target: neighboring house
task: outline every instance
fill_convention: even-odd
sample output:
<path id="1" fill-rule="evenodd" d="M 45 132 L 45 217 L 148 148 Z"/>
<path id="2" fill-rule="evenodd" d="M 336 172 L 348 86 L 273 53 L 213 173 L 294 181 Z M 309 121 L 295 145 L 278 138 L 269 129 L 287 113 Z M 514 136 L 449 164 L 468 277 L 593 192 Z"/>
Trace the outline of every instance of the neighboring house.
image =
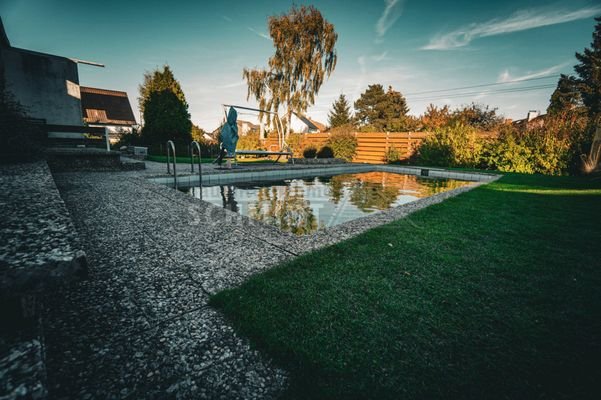
<path id="1" fill-rule="evenodd" d="M 82 63 L 100 66 L 102 65 L 69 58 L 22 49 L 11 46 L 0 18 L 0 72 L 8 90 L 20 104 L 24 106 L 29 117 L 44 120 L 47 124 L 58 125 L 70 125 L 83 126 L 78 71 L 78 63 Z"/>
<path id="2" fill-rule="evenodd" d="M 109 131 L 109 139 L 111 143 L 117 142 L 123 133 L 132 133 L 133 127 L 137 124 L 126 92 L 96 88 L 86 87 L 81 86 L 80 89 L 83 120 L 87 125 L 97 127 L 106 127 Z"/>
<path id="3" fill-rule="evenodd" d="M 528 113 L 526 118 L 518 120 L 512 122 L 513 126 L 519 129 L 527 129 L 538 128 L 544 126 L 545 121 L 548 114 L 541 114 L 540 111 L 530 110 Z"/>
<path id="4" fill-rule="evenodd" d="M 325 125 L 320 123 L 300 114 L 296 113 L 292 113 L 291 117 L 290 126 L 291 131 L 297 133 L 319 133 L 325 131 L 326 129 Z"/>
<path id="5" fill-rule="evenodd" d="M 254 124 L 248 121 L 241 120 L 237 120 L 238 132 L 239 136 L 245 136 L 250 132 L 259 132 L 260 130 L 260 126 L 256 124 Z"/>
<path id="6" fill-rule="evenodd" d="M 248 121 L 237 119 L 238 135 L 241 136 L 245 136 L 249 133 L 254 132 L 261 132 L 261 126 Z M 211 139 L 215 140 L 218 136 L 224 124 L 222 124 L 213 131 L 209 134 L 207 134 Z"/>

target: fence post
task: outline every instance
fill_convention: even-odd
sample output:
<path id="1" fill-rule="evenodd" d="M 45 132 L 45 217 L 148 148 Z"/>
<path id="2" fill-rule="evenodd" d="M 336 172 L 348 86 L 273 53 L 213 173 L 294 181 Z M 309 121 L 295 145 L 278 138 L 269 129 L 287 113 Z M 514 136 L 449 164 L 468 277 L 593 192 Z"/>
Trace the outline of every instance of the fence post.
<path id="1" fill-rule="evenodd" d="M 389 134 L 390 134 L 387 130 L 386 132 L 386 137 L 385 150 L 388 151 L 389 147 Z"/>
<path id="2" fill-rule="evenodd" d="M 109 135 L 109 131 L 108 127 L 105 127 L 104 130 L 105 136 L 106 150 L 109 151 L 110 151 L 110 144 Z"/>

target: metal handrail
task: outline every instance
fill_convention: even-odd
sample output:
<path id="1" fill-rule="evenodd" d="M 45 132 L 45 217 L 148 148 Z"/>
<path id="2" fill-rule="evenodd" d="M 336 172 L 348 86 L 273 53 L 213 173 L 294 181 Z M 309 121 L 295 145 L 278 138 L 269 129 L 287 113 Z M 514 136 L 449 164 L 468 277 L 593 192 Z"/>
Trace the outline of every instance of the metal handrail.
<path id="1" fill-rule="evenodd" d="M 202 181 L 201 158 L 201 149 L 199 143 L 196 141 L 192 141 L 189 146 L 190 160 L 191 172 L 194 173 L 194 159 L 195 155 L 194 150 L 195 147 L 198 153 L 198 169 L 200 193 L 201 197 L 202 195 Z"/>
<path id="2" fill-rule="evenodd" d="M 173 157 L 173 167 L 174 185 L 177 190 L 177 182 L 176 161 L 176 155 L 174 142 L 172 140 L 168 140 L 166 144 L 167 150 L 167 173 L 171 175 L 170 168 L 170 150 L 171 150 Z"/>

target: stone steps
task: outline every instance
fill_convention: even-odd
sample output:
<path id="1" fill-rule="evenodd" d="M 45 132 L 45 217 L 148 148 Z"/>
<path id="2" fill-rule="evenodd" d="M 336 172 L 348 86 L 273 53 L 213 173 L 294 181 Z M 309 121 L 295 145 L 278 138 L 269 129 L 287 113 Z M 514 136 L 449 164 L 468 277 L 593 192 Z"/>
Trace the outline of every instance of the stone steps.
<path id="1" fill-rule="evenodd" d="M 0 223 L 0 328 L 0 399 L 44 398 L 46 391 L 44 387 L 45 374 L 43 340 L 39 299 L 41 294 L 46 293 L 59 286 L 87 276 L 87 260 L 69 213 L 59 193 L 46 161 L 38 161 L 31 163 L 0 165 L 0 204 L 2 211 Z"/>

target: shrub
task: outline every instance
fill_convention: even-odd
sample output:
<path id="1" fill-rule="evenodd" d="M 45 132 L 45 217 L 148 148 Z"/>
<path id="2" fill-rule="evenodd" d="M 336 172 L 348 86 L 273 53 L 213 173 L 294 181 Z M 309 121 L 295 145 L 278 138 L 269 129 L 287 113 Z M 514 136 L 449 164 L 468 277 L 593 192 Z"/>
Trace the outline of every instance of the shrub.
<path id="1" fill-rule="evenodd" d="M 331 147 L 325 145 L 317 152 L 316 157 L 319 158 L 334 158 L 334 153 Z"/>
<path id="2" fill-rule="evenodd" d="M 46 135 L 42 125 L 31 122 L 28 118 L 24 107 L 13 98 L 12 94 L 4 89 L 3 82 L 0 82 L 0 158 L 1 162 L 6 162 L 29 161 L 41 157 Z"/>
<path id="3" fill-rule="evenodd" d="M 356 154 L 358 143 L 356 137 L 352 134 L 353 129 L 351 125 L 343 125 L 332 130 L 332 132 L 325 145 L 331 148 L 335 157 L 343 159 L 350 163 Z"/>
<path id="4" fill-rule="evenodd" d="M 552 175 L 558 175 L 577 171 L 581 166 L 581 154 L 587 150 L 586 144 L 590 143 L 591 131 L 584 119 L 563 116 L 560 118 L 548 117 L 544 125 L 520 131 L 510 126 L 503 127 L 497 140 L 491 141 L 485 145 L 481 157 L 481 166 L 505 172 L 538 173 Z"/>
<path id="5" fill-rule="evenodd" d="M 312 159 L 316 157 L 317 153 L 317 149 L 313 146 L 309 146 L 303 150 L 303 157 L 307 159 Z"/>
<path id="6" fill-rule="evenodd" d="M 497 170 L 504 172 L 535 173 L 530 160 L 531 158 L 531 149 L 512 132 L 507 132 L 496 139 L 492 140 L 485 143 L 481 155 L 481 162 L 479 166 L 481 168 Z"/>
<path id="7" fill-rule="evenodd" d="M 395 163 L 400 161 L 401 159 L 401 153 L 396 147 L 392 146 L 388 148 L 386 152 L 385 157 L 387 163 Z"/>
<path id="8" fill-rule="evenodd" d="M 288 145 L 291 149 L 294 157 L 300 157 L 303 155 L 304 143 L 304 134 L 298 133 L 290 133 L 286 141 Z"/>
<path id="9" fill-rule="evenodd" d="M 255 132 L 252 131 L 245 134 L 247 135 L 240 135 L 237 144 L 236 148 L 239 150 L 265 150 L 262 141 L 261 143 L 259 132 Z"/>
<path id="10" fill-rule="evenodd" d="M 480 153 L 482 149 L 482 143 L 477 136 L 474 128 L 461 124 L 455 124 L 450 126 L 446 126 L 436 129 L 433 134 L 425 138 L 417 149 L 418 153 L 417 156 L 420 163 L 435 166 L 462 167 L 475 167 L 480 159 Z"/>

